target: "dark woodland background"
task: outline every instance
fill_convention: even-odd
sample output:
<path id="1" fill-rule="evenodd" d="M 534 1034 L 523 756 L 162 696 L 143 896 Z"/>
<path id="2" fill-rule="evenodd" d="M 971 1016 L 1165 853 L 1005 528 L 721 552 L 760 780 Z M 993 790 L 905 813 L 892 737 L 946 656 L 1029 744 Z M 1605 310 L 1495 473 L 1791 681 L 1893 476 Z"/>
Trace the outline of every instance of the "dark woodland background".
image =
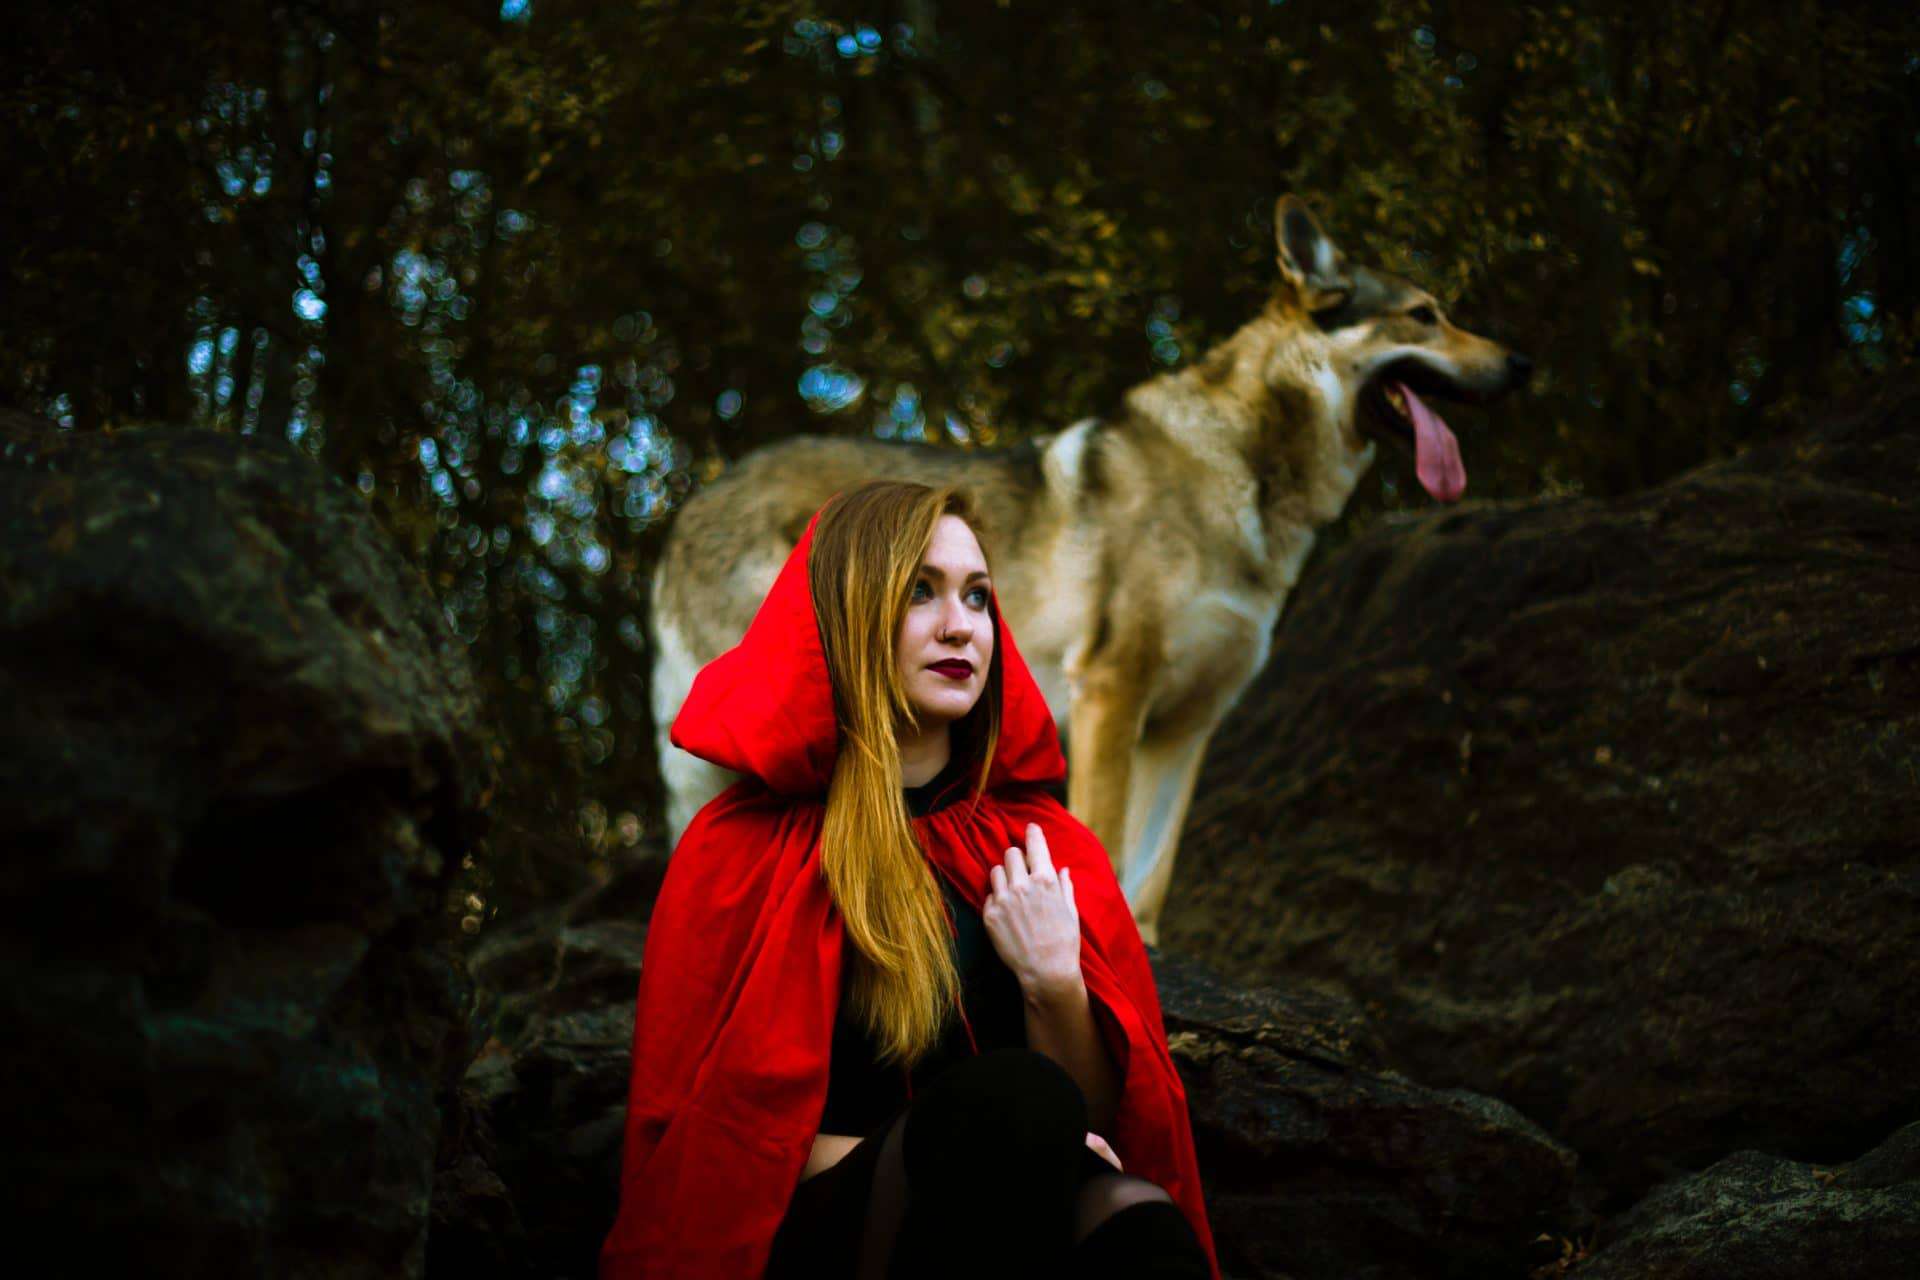
<path id="1" fill-rule="evenodd" d="M 14 7 L 6 23 L 0 402 L 90 434 L 153 421 L 288 439 L 354 488 L 428 578 L 471 656 L 500 746 L 491 854 L 463 906 L 467 930 L 607 874 L 657 823 L 644 627 L 647 566 L 678 501 L 756 445 L 799 431 L 871 433 L 967 448 L 1013 441 L 1099 410 L 1133 382 L 1187 362 L 1257 309 L 1272 280 L 1270 207 L 1283 191 L 1306 194 L 1349 254 L 1427 283 L 1463 325 L 1528 351 L 1540 370 L 1528 395 L 1490 410 L 1455 409 L 1477 498 L 1628 494 L 1782 434 L 1809 410 L 1911 365 L 1920 317 L 1920 10 L 1869 2 L 1552 5 L 1405 2 L 776 4 L 360 3 L 344 0 L 220 7 L 144 2 Z M 1406 458 L 1388 450 L 1329 544 L 1421 496 Z"/>
<path id="2" fill-rule="evenodd" d="M 648 696 L 647 581 L 675 508 L 753 448 L 796 432 L 868 433 L 956 450 L 1000 447 L 1108 409 L 1130 384 L 1197 359 L 1268 297 L 1275 197 L 1301 193 L 1352 257 L 1423 281 L 1461 324 L 1529 354 L 1534 384 L 1491 408 L 1449 407 L 1472 481 L 1467 503 L 1438 511 L 1389 447 L 1305 569 L 1259 675 L 1209 746 L 1152 964 L 1226 1273 L 1242 1280 L 1907 1279 L 1920 1244 L 1920 844 L 1920 247 L 1920 8 L 1872 3 L 1520 4 L 1406 2 L 705 4 L 307 0 L 241 5 L 12 5 L 0 49 L 7 182 L 0 203 L 0 866 L 0 1151 L 22 1224 L 104 1269 L 151 1275 L 589 1276 L 621 1195 L 621 1152 L 636 1030 L 633 995 L 665 863 Z"/>

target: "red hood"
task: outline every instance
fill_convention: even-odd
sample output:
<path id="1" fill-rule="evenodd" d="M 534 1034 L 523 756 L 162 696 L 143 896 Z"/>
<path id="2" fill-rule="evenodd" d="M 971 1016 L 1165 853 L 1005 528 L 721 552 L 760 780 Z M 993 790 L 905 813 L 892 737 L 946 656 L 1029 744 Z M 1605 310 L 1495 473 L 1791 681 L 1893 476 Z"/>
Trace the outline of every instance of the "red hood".
<path id="1" fill-rule="evenodd" d="M 829 676 L 811 596 L 807 561 L 819 512 L 815 513 L 739 644 L 701 668 L 670 730 L 672 744 L 728 770 L 753 776 L 777 793 L 799 796 L 825 793 L 839 747 Z M 1049 783 L 1065 778 L 1065 767 L 1055 723 L 1006 626 L 994 596 L 995 642 L 1003 666 L 1001 731 L 988 781 L 989 790 L 1011 783 Z"/>

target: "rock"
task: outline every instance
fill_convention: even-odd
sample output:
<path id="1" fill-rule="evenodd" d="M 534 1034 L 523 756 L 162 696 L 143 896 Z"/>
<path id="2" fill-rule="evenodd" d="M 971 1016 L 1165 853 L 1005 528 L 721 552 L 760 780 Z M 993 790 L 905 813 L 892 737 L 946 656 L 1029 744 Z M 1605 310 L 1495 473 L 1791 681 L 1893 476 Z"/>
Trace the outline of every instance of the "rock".
<path id="1" fill-rule="evenodd" d="M 428 1253 L 428 1275 L 469 1278 L 474 1259 L 485 1259 L 493 1273 L 593 1277 L 599 1248 L 617 1209 L 622 1135 L 631 1059 L 634 1008 L 649 911 L 665 869 L 665 855 L 655 852 L 610 881 L 482 940 L 472 952 L 473 973 L 485 992 L 479 1026 L 491 1036 L 466 1075 L 449 1141 L 437 1158 L 447 1194 L 436 1184 L 437 1211 Z"/>
<path id="2" fill-rule="evenodd" d="M 1699 1173 L 1663 1185 L 1605 1231 L 1596 1254 L 1574 1269 L 1580 1280 L 1798 1280 L 1810 1276 L 1844 1276 L 1851 1280 L 1906 1280 L 1914 1274 L 1920 1243 L 1920 1123 L 1905 1127 L 1883 1146 L 1837 1174 L 1755 1151 L 1739 1151 Z"/>
<path id="3" fill-rule="evenodd" d="M 1350 1002 L 1309 992 L 1233 988 L 1198 964 L 1162 953 L 1154 956 L 1172 1053 L 1183 1077 L 1223 1271 L 1238 1277 L 1363 1277 L 1380 1280 L 1521 1274 L 1532 1241 L 1545 1232 L 1578 1232 L 1588 1219 L 1577 1203 L 1575 1157 L 1509 1106 L 1465 1091 L 1435 1091 L 1387 1068 L 1377 1038 Z"/>
<path id="4" fill-rule="evenodd" d="M 1541 1230 L 1577 1230 L 1588 1220 L 1573 1206 L 1574 1158 L 1515 1112 L 1491 1099 L 1424 1089 L 1385 1068 L 1376 1038 L 1351 1003 L 1310 994 L 1234 990 L 1197 965 L 1156 956 L 1173 1054 L 1186 1082 L 1209 1200 L 1227 1271 L 1239 1277 L 1436 1277 L 1478 1274 L 1481 1266 L 1516 1266 Z M 469 1205 L 436 1220 L 428 1270 L 452 1277 L 456 1260 L 496 1253 L 510 1260 L 502 1269 L 547 1276 L 588 1277 L 615 1210 L 635 993 L 644 939 L 642 917 L 665 863 L 656 856 L 605 887 L 481 943 L 473 958 L 475 978 L 488 988 L 494 1038 L 468 1074 L 463 1105 L 498 1149 L 447 1150 L 441 1168 L 477 1190 Z M 497 1174 L 527 1230 L 518 1239 L 484 1180 L 476 1184 L 470 1158 Z"/>
<path id="5" fill-rule="evenodd" d="M 471 674 L 427 587 L 373 524 L 362 500 L 283 443 L 196 431 L 149 429 L 80 437 L 10 414 L 0 421 L 0 737 L 0 943 L 10 961 L 4 995 L 5 1148 L 14 1218 L 97 1267 L 153 1275 L 416 1276 L 422 1271 L 440 1091 L 452 1088 L 468 1060 L 471 983 L 446 928 L 445 898 L 464 854 L 481 832 L 490 774 Z"/>
<path id="6" fill-rule="evenodd" d="M 1270 664 L 1211 744 L 1160 936 L 1246 983 L 1307 980 L 1361 1001 L 1401 1066 L 1417 1079 L 1501 1097 L 1571 1146 L 1621 1199 L 1745 1145 L 1820 1160 L 1855 1152 L 1920 1108 L 1920 1004 L 1920 845 L 1913 819 L 1920 782 L 1920 390 L 1909 384 L 1812 432 L 1629 498 L 1469 505 L 1368 531 L 1306 574 L 1277 633 Z"/>

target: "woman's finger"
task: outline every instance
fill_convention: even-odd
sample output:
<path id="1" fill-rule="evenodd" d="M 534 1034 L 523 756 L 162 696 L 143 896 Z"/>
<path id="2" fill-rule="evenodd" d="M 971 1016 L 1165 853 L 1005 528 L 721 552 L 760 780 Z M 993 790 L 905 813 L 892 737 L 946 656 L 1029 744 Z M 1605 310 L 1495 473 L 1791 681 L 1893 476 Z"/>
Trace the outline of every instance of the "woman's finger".
<path id="1" fill-rule="evenodd" d="M 1065 899 L 1068 906 L 1077 912 L 1070 868 L 1062 868 L 1059 873 L 1059 882 Z"/>
<path id="2" fill-rule="evenodd" d="M 1038 876 L 1050 875 L 1055 872 L 1046 840 L 1038 824 L 1029 823 L 1027 828 L 1028 842 L 1028 856 L 1031 874 Z"/>
<path id="3" fill-rule="evenodd" d="M 1029 872 L 1025 858 L 1019 847 L 1009 847 L 1006 852 L 1005 861 L 1006 876 L 1010 885 L 1017 885 L 1028 878 Z"/>
<path id="4" fill-rule="evenodd" d="M 996 894 L 1005 894 L 1007 890 L 1006 871 L 1000 865 L 995 865 L 990 868 L 991 893 Z"/>
<path id="5" fill-rule="evenodd" d="M 1124 1172 L 1121 1162 L 1108 1143 L 1098 1135 L 1090 1131 L 1086 1135 L 1086 1145 L 1098 1155 L 1112 1164 L 1115 1169 Z"/>

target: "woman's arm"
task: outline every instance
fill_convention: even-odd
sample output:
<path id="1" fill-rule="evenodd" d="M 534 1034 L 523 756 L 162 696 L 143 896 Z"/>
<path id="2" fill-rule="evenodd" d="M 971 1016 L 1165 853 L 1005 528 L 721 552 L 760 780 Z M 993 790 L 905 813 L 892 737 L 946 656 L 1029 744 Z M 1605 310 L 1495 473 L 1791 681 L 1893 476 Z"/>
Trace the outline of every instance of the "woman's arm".
<path id="1" fill-rule="evenodd" d="M 981 916 L 997 951 L 1016 976 L 1023 994 L 1028 1045 L 1059 1063 L 1078 1084 L 1087 1101 L 1090 1125 L 1097 1131 L 1110 1127 L 1117 1109 L 1120 1084 L 1116 1067 L 1095 1024 L 1080 964 L 1081 935 L 1069 868 L 1056 873 L 1044 835 L 1037 824 L 1028 824 L 1028 849 L 1008 848 L 1004 865 L 990 869 L 991 890 Z"/>
<path id="2" fill-rule="evenodd" d="M 832 1167 L 847 1155 L 862 1140 L 857 1137 L 822 1132 L 816 1135 L 801 1176 L 803 1180 Z"/>
<path id="3" fill-rule="evenodd" d="M 1079 1085 L 1087 1101 L 1090 1127 L 1097 1133 L 1108 1134 L 1117 1109 L 1119 1088 L 1116 1066 L 1098 1030 L 1083 979 L 1077 977 L 1070 989 L 1027 994 L 1025 1001 L 1025 1024 L 1029 1047 L 1046 1055 L 1062 1066 Z"/>

